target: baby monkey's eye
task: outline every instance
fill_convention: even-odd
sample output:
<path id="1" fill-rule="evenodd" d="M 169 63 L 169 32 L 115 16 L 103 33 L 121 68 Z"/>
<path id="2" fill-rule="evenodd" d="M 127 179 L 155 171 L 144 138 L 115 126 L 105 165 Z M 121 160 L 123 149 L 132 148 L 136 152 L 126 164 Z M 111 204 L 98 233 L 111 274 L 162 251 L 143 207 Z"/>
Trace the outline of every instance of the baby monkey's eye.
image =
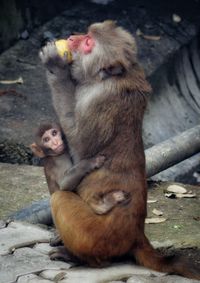
<path id="1" fill-rule="evenodd" d="M 43 140 L 44 143 L 46 143 L 50 140 L 49 137 L 45 137 Z"/>
<path id="2" fill-rule="evenodd" d="M 53 131 L 52 129 L 52 136 L 56 136 L 58 131 L 54 129 Z"/>

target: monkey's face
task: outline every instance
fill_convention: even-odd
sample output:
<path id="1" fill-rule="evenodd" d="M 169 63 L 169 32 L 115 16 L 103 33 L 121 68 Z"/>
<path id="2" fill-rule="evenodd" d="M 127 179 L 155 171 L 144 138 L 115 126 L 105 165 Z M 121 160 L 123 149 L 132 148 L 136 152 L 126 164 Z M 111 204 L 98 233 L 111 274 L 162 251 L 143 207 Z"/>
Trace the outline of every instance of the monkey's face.
<path id="1" fill-rule="evenodd" d="M 82 81 L 84 79 L 90 80 L 92 78 L 105 71 L 108 77 L 118 75 L 116 76 L 124 75 L 125 71 L 129 72 L 129 71 L 136 62 L 136 46 L 135 41 L 131 34 L 119 27 L 117 27 L 113 21 L 106 21 L 102 23 L 97 23 L 90 26 L 86 35 L 73 35 L 68 38 L 68 46 L 71 52 L 73 53 L 72 72 L 73 77 L 78 81 Z"/>
<path id="2" fill-rule="evenodd" d="M 52 128 L 50 129 L 45 131 L 41 138 L 41 141 L 44 148 L 49 150 L 49 149 L 56 155 L 58 155 L 64 152 L 65 146 L 62 137 L 61 131 L 57 128 Z"/>

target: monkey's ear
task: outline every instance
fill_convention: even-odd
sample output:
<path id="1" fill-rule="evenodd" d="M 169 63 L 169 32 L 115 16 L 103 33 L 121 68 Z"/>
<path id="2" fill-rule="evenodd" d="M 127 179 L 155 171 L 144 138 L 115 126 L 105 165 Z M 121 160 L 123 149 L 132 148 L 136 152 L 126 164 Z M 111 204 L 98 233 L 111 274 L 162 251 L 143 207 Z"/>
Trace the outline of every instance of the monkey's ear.
<path id="1" fill-rule="evenodd" d="M 100 78 L 103 80 L 113 76 L 122 76 L 124 74 L 125 70 L 125 69 L 122 65 L 121 63 L 117 62 L 117 63 L 111 66 L 101 69 L 99 73 L 100 74 Z"/>
<path id="2" fill-rule="evenodd" d="M 45 157 L 45 155 L 42 149 L 35 143 L 34 143 L 30 145 L 30 147 L 33 153 L 36 157 L 43 158 Z"/>

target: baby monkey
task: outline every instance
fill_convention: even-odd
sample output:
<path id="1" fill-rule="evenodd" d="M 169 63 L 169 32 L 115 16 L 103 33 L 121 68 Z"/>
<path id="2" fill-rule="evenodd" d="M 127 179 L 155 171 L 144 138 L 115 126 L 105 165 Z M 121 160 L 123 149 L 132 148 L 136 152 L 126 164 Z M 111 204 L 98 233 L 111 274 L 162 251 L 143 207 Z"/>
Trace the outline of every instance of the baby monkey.
<path id="1" fill-rule="evenodd" d="M 84 177 L 91 172 L 101 167 L 104 163 L 105 157 L 101 155 L 93 158 L 81 160 L 77 165 L 73 165 L 73 164 L 67 145 L 65 138 L 60 126 L 58 124 L 49 123 L 40 126 L 35 136 L 35 142 L 30 146 L 35 156 L 39 157 L 44 159 L 44 170 L 50 194 L 54 194 L 53 193 L 58 190 L 71 191 L 76 191 L 76 189 L 79 184 Z M 96 214 L 105 214 L 119 204 L 123 205 L 127 204 L 130 200 L 130 196 L 127 192 L 120 190 L 113 190 L 111 192 L 99 195 L 94 193 L 92 197 L 88 202 L 89 205 L 93 210 Z"/>

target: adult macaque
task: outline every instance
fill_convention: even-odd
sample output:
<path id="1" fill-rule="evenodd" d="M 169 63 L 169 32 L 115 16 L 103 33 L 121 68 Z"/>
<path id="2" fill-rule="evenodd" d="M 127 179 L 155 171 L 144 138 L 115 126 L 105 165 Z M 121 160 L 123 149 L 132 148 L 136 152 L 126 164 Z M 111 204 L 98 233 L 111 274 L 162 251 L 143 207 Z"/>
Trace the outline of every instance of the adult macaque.
<path id="1" fill-rule="evenodd" d="M 81 160 L 77 165 L 73 166 L 71 158 L 61 129 L 59 125 L 50 123 L 51 124 L 45 124 L 40 126 L 36 134 L 36 142 L 30 146 L 34 154 L 39 157 L 44 159 L 44 168 L 45 174 L 47 181 L 50 194 L 54 193 L 55 191 L 60 190 L 75 191 L 77 187 L 85 175 L 96 169 L 100 168 L 103 164 L 105 160 L 105 156 L 98 156 L 93 158 Z M 119 204 L 123 205 L 127 203 L 130 199 L 127 193 L 120 190 L 118 191 L 114 191 L 107 194 L 101 195 L 94 195 L 94 198 L 89 201 L 89 204 L 92 208 L 97 214 L 104 214 L 111 210 L 114 206 Z"/>
<path id="2" fill-rule="evenodd" d="M 58 56 L 54 43 L 45 46 L 40 55 L 42 60 L 48 71 L 48 79 L 52 92 L 53 102 L 74 158 L 82 160 L 101 155 L 107 157 L 101 168 L 92 172 L 83 179 L 77 188 L 79 195 L 68 191 L 58 191 L 53 194 L 51 200 L 52 212 L 55 224 L 68 251 L 75 256 L 91 265 L 102 265 L 116 257 L 127 255 L 134 257 L 140 264 L 158 271 L 180 274 L 187 277 L 200 279 L 200 272 L 189 264 L 180 259 L 163 256 L 151 246 L 144 233 L 144 222 L 146 215 L 147 188 L 145 170 L 145 162 L 142 135 L 142 124 L 143 116 L 146 105 L 146 96 L 152 90 L 145 78 L 144 73 L 136 59 L 136 46 L 134 38 L 126 31 L 111 21 L 106 21 L 102 23 L 91 24 L 86 35 L 69 36 L 68 43 L 73 60 L 69 65 L 64 58 Z M 130 194 L 131 200 L 127 205 L 117 206 L 108 213 L 102 216 L 96 215 L 90 208 L 87 202 L 95 194 L 105 194 L 114 190 L 121 190 Z"/>

